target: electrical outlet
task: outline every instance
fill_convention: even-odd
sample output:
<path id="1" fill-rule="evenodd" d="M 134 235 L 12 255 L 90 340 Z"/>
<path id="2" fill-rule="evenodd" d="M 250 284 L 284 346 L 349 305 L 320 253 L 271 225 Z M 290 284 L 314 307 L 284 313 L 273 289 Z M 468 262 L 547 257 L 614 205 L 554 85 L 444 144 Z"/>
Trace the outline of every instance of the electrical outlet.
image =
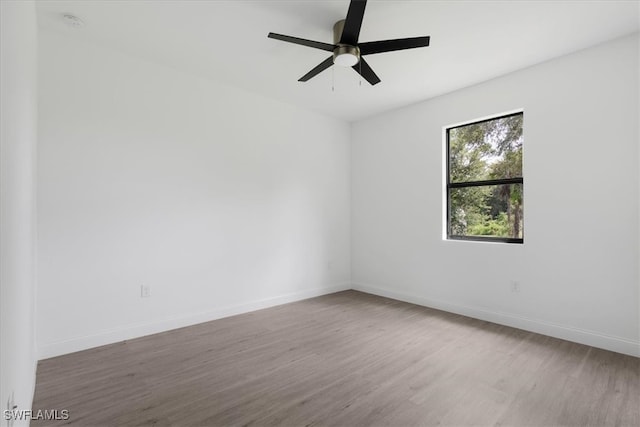
<path id="1" fill-rule="evenodd" d="M 511 292 L 514 293 L 520 293 L 520 283 L 517 281 L 511 281 L 510 286 Z"/>
<path id="2" fill-rule="evenodd" d="M 14 396 L 14 392 L 12 391 L 10 396 L 7 402 L 7 406 L 6 409 L 10 415 L 11 413 L 17 409 L 17 405 L 15 405 Z M 14 423 L 14 418 L 12 415 L 7 421 L 7 427 L 13 427 Z"/>
<path id="3" fill-rule="evenodd" d="M 141 285 L 141 298 L 146 298 L 151 297 L 151 286 L 149 285 Z"/>

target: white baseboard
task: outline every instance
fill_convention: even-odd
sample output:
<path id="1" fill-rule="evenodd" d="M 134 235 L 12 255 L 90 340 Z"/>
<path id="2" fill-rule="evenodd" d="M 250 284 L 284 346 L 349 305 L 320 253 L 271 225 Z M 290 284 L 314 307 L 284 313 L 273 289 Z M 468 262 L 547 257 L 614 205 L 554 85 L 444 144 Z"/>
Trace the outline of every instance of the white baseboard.
<path id="1" fill-rule="evenodd" d="M 89 335 L 71 338 L 67 340 L 42 344 L 37 351 L 40 360 L 100 346 L 114 343 L 192 325 L 288 303 L 351 289 L 350 283 L 342 283 L 327 287 L 311 289 L 225 307 L 220 307 L 210 311 L 162 319 L 151 322 L 134 324 L 102 331 Z"/>
<path id="2" fill-rule="evenodd" d="M 302 291 L 225 307 L 220 307 L 211 311 L 163 319 L 152 322 L 135 324 L 98 332 L 93 334 L 41 345 L 38 350 L 39 359 L 45 359 L 91 348 L 179 328 L 270 307 L 351 289 L 462 315 L 587 345 L 633 356 L 640 357 L 640 342 L 581 329 L 489 310 L 441 301 L 361 283 L 342 283 L 333 286 Z"/>
<path id="3" fill-rule="evenodd" d="M 633 356 L 640 357 L 640 342 L 587 330 L 555 324 L 548 322 L 517 316 L 512 314 L 496 312 L 485 309 L 450 303 L 401 292 L 395 291 L 360 283 L 352 283 L 352 289 L 359 291 L 441 310 L 474 318 L 545 335 L 595 347 Z"/>

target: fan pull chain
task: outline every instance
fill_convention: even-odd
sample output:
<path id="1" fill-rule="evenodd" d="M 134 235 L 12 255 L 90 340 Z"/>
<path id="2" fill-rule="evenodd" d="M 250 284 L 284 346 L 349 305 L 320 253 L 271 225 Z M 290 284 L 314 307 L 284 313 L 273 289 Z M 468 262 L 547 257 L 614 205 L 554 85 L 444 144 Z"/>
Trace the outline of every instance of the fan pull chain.
<path id="1" fill-rule="evenodd" d="M 359 67 L 359 77 L 360 75 L 359 84 L 360 88 L 362 85 L 362 60 L 360 59 L 358 63 Z"/>

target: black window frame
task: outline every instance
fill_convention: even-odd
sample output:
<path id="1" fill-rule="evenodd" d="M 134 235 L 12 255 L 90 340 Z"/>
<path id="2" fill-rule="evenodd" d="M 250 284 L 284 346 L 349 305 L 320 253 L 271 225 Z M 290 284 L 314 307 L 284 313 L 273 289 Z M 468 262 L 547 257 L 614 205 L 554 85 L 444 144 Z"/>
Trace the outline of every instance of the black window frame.
<path id="1" fill-rule="evenodd" d="M 446 128 L 446 230 L 447 240 L 466 241 L 491 242 L 524 244 L 524 232 L 522 238 L 487 236 L 451 235 L 451 215 L 450 190 L 457 188 L 465 188 L 481 186 L 520 184 L 524 195 L 524 176 L 513 178 L 496 179 L 488 180 L 459 182 L 451 183 L 450 164 L 451 160 L 450 151 L 450 131 L 454 129 L 504 118 L 522 115 L 524 124 L 524 111 L 519 111 L 513 113 L 505 114 L 449 127 Z"/>

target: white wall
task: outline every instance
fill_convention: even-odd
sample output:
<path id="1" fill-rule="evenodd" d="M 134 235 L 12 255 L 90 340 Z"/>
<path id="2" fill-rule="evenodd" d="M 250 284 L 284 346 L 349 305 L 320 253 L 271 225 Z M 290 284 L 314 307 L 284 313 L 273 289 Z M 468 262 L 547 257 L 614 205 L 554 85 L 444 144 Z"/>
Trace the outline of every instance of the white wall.
<path id="1" fill-rule="evenodd" d="M 293 300 L 350 288 L 350 249 L 349 124 L 277 102 L 48 31 L 40 31 L 40 133 L 38 186 L 39 244 L 38 338 L 42 358 Z M 141 283 L 152 286 L 152 297 L 140 298 Z"/>
<path id="2" fill-rule="evenodd" d="M 12 395 L 18 410 L 30 409 L 34 391 L 36 366 L 34 307 L 35 301 L 35 201 L 35 172 L 37 116 L 37 41 L 35 8 L 33 1 L 1 1 L 0 6 L 1 25 L 0 70 L 1 81 L 0 86 L 1 99 L 0 118 L 0 253 L 0 385 L 0 409 L 5 410 Z M 4 415 L 0 424 L 5 425 Z"/>
<path id="3" fill-rule="evenodd" d="M 355 288 L 614 350 L 639 355 L 638 147 L 638 75 L 638 38 L 636 34 L 437 98 L 354 123 L 352 133 L 352 274 Z M 443 241 L 443 126 L 521 108 L 524 113 L 525 244 L 517 245 Z M 510 281 L 520 281 L 521 293 L 510 293 Z"/>

